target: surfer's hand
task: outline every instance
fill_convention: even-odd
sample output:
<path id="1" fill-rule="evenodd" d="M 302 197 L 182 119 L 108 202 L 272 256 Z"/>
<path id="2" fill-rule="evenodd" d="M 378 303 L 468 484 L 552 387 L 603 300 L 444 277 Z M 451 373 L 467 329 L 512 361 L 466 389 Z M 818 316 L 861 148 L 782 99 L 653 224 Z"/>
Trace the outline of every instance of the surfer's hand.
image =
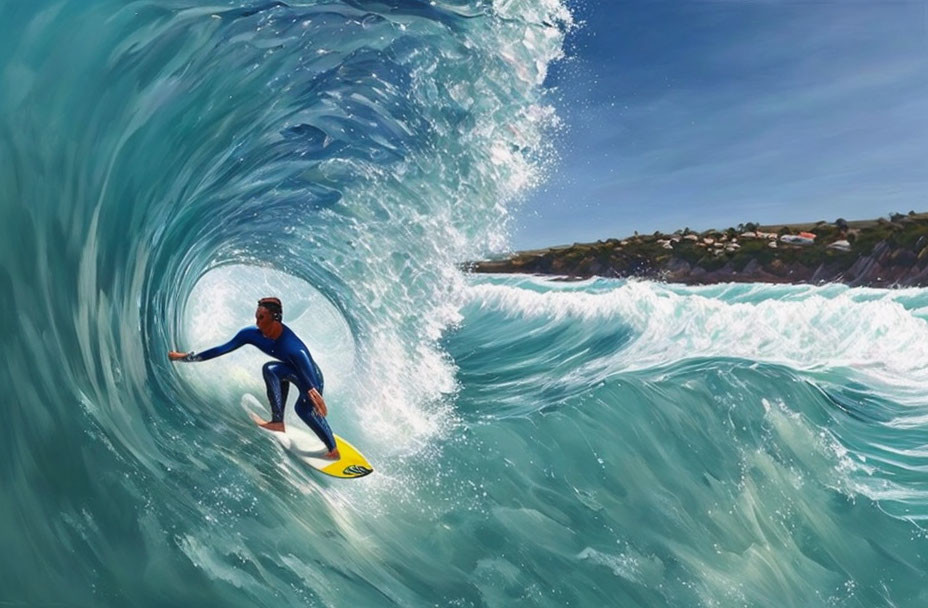
<path id="1" fill-rule="evenodd" d="M 169 351 L 168 356 L 171 361 L 175 361 L 184 360 L 188 353 L 184 353 L 175 351 Z"/>
<path id="2" fill-rule="evenodd" d="M 312 403 L 317 414 L 323 417 L 327 415 L 327 407 L 323 397 L 315 388 L 312 388 L 307 391 L 307 394 Z"/>

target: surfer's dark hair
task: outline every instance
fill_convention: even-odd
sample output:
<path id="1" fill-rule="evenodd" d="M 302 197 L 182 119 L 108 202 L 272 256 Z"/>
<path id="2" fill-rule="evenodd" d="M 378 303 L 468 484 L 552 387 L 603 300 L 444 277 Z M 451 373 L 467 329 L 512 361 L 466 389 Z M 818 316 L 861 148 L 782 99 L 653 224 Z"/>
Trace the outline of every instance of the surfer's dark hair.
<path id="1" fill-rule="evenodd" d="M 271 313 L 274 320 L 279 322 L 282 321 L 282 304 L 279 298 L 273 297 L 267 297 L 259 300 L 258 302 L 258 306 L 266 308 Z"/>

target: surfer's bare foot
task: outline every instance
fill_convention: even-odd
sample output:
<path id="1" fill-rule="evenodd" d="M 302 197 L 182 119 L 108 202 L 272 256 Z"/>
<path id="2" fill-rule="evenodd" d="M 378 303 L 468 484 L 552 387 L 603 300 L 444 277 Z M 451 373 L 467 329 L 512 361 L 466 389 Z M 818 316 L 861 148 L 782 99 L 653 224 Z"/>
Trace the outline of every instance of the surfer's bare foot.
<path id="1" fill-rule="evenodd" d="M 281 432 L 285 432 L 285 427 L 283 422 L 266 422 L 259 425 L 263 428 L 270 431 Z"/>
<path id="2" fill-rule="evenodd" d="M 336 448 L 326 454 L 325 454 L 324 458 L 332 460 L 338 460 L 340 459 L 340 455 L 338 449 Z"/>

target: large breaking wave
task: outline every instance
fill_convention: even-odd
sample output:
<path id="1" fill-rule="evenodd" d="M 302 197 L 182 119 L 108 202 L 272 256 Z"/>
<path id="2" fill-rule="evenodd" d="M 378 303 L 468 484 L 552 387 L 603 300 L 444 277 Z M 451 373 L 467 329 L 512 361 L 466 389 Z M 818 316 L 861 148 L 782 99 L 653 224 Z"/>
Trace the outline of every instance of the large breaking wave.
<path id="1" fill-rule="evenodd" d="M 559 56 L 570 14 L 556 1 L 219 2 L 209 5 L 172 0 L 8 3 L 0 4 L 0 217 L 6 237 L 0 244 L 0 279 L 9 312 L 1 324 L 6 411 L 1 536 L 5 550 L 2 600 L 83 604 L 177 604 L 191 600 L 232 605 L 369 602 L 369 595 L 405 604 L 417 590 L 388 582 L 396 575 L 371 573 L 369 548 L 352 536 L 352 518 L 374 517 L 378 500 L 355 512 L 338 496 L 361 489 L 340 486 L 323 493 L 297 466 L 273 476 L 280 455 L 248 430 L 238 403 L 244 393 L 261 394 L 254 354 L 238 354 L 211 367 L 172 368 L 164 356 L 169 348 L 200 349 L 250 321 L 255 297 L 275 292 L 325 368 L 336 430 L 363 445 L 382 473 L 367 491 L 415 494 L 402 479 L 404 458 L 430 450 L 455 422 L 449 399 L 456 389 L 453 366 L 436 342 L 456 314 L 462 278 L 455 265 L 504 244 L 508 203 L 538 178 L 555 118 L 541 90 L 548 64 Z M 347 593 L 344 587 L 351 578 L 369 581 Z"/>

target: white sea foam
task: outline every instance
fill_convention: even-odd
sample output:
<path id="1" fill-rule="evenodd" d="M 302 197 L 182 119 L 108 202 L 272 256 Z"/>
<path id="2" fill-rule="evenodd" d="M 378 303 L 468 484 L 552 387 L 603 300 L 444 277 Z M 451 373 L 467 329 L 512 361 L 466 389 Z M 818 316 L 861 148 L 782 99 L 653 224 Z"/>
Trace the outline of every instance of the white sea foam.
<path id="1" fill-rule="evenodd" d="M 633 342 L 589 368 L 600 376 L 618 371 L 646 369 L 697 357 L 732 357 L 783 365 L 802 370 L 845 369 L 896 391 L 912 391 L 914 400 L 923 395 L 920 388 L 928 383 L 928 323 L 897 300 L 909 294 L 809 287 L 791 290 L 769 285 L 770 297 L 763 297 L 764 285 L 755 285 L 746 293 L 725 294 L 726 287 L 690 289 L 642 281 L 614 282 L 609 290 L 598 284 L 595 291 L 578 291 L 575 287 L 561 288 L 552 283 L 510 284 L 477 281 L 467 293 L 469 305 L 496 311 L 506 316 L 548 321 L 552 324 L 579 323 L 577 331 L 596 331 L 603 327 L 628 326 L 634 334 Z"/>

